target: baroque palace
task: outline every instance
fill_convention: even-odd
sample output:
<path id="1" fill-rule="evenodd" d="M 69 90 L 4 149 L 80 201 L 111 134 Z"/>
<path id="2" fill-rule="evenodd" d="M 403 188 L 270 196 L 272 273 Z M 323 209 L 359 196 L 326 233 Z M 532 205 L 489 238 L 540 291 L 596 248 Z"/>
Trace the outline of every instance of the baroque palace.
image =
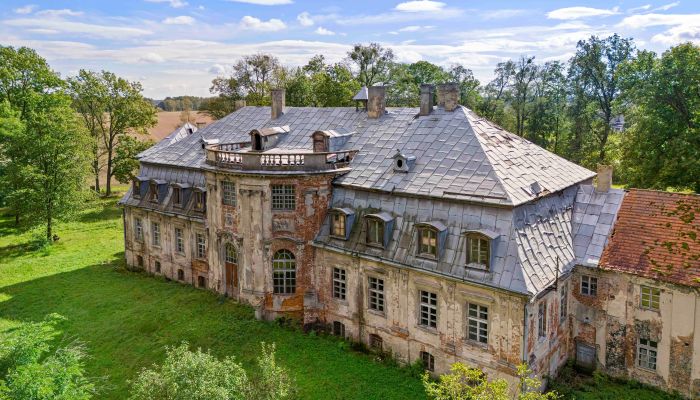
<path id="1" fill-rule="evenodd" d="M 333 333 L 388 352 L 406 363 L 421 359 L 429 370 L 442 374 L 456 361 L 485 370 L 486 374 L 514 379 L 517 365 L 525 361 L 539 377 L 553 376 L 569 358 L 581 365 L 698 397 L 700 389 L 700 321 L 700 196 L 611 188 L 612 168 L 601 166 L 595 174 L 506 131 L 458 104 L 459 88 L 454 84 L 421 87 L 420 108 L 386 108 L 384 86 L 364 88 L 355 97 L 359 107 L 337 108 L 285 107 L 285 90 L 272 90 L 271 107 L 247 107 L 239 103 L 235 112 L 209 126 L 178 131 L 140 155 L 140 173 L 122 201 L 127 264 L 153 273 L 214 291 L 254 306 L 258 318 L 294 317 L 306 324 L 323 324 Z"/>

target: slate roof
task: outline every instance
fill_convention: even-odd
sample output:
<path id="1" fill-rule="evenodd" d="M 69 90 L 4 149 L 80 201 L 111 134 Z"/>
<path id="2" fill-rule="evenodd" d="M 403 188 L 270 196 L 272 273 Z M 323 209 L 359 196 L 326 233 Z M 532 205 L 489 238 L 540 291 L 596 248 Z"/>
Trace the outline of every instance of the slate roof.
<path id="1" fill-rule="evenodd" d="M 606 192 L 597 192 L 592 185 L 580 185 L 578 191 L 574 207 L 572 232 L 574 249 L 576 256 L 576 264 L 588 267 L 597 267 L 625 195 L 625 191 L 620 189 L 611 189 Z"/>
<path id="2" fill-rule="evenodd" d="M 614 229 L 608 244 L 603 253 L 600 263 L 602 269 L 622 272 L 686 286 L 700 287 L 700 195 L 674 193 L 634 189 L 629 191 L 622 203 Z"/>
<path id="3" fill-rule="evenodd" d="M 504 205 L 518 205 L 532 200 L 543 194 L 556 192 L 592 177 L 594 173 L 553 154 L 522 138 L 504 131 L 496 125 L 481 118 L 468 109 L 461 106 L 449 113 L 439 106 L 430 115 L 418 117 L 418 108 L 389 108 L 387 114 L 377 119 L 369 119 L 366 112 L 348 108 L 288 107 L 279 119 L 270 120 L 270 107 L 245 107 L 169 146 L 149 149 L 141 154 L 141 162 L 170 165 L 178 167 L 199 168 L 204 167 L 205 155 L 201 145 L 202 140 L 217 140 L 221 143 L 250 141 L 250 130 L 268 127 L 290 126 L 290 132 L 284 135 L 276 145 L 277 149 L 295 150 L 312 148 L 311 133 L 320 130 L 342 130 L 355 133 L 343 144 L 342 150 L 356 149 L 360 151 L 350 164 L 351 171 L 336 180 L 336 184 L 399 193 L 408 193 Z M 415 156 L 416 162 L 408 173 L 393 172 L 393 157 L 397 149 Z M 544 192 L 533 192 L 531 184 L 538 183 Z"/>

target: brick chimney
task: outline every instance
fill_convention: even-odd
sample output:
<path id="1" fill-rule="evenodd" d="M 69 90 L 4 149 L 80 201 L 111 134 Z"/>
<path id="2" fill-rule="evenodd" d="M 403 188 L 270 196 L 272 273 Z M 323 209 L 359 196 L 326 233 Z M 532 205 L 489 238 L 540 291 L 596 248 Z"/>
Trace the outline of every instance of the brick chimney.
<path id="1" fill-rule="evenodd" d="M 285 89 L 271 89 L 271 119 L 276 119 L 280 117 L 284 114 L 285 108 Z"/>
<path id="2" fill-rule="evenodd" d="M 433 110 L 433 85 L 425 84 L 421 84 L 420 89 L 420 111 L 419 116 L 426 116 L 430 114 Z"/>
<path id="3" fill-rule="evenodd" d="M 438 105 L 444 107 L 445 111 L 452 111 L 456 109 L 459 103 L 459 87 L 457 83 L 447 83 L 438 85 Z"/>
<path id="4" fill-rule="evenodd" d="M 607 192 L 610 190 L 612 183 L 612 177 L 613 167 L 610 165 L 598 165 L 597 170 L 596 191 L 601 192 Z"/>
<path id="5" fill-rule="evenodd" d="M 385 101 L 385 97 L 386 91 L 384 86 L 373 86 L 368 88 L 368 118 L 378 118 L 384 115 L 386 106 Z"/>

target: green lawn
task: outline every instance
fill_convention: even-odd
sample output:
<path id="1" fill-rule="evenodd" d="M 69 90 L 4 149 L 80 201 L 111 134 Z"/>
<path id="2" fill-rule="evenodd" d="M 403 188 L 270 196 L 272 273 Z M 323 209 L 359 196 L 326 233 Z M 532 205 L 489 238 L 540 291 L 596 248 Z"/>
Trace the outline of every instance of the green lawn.
<path id="1" fill-rule="evenodd" d="M 90 355 L 87 365 L 89 374 L 98 379 L 102 388 L 101 399 L 122 399 L 128 394 L 128 381 L 142 368 L 164 359 L 164 346 L 177 344 L 184 340 L 195 346 L 209 349 L 218 356 L 233 355 L 248 367 L 253 366 L 260 341 L 276 342 L 278 359 L 295 377 L 302 399 L 425 399 L 420 381 L 403 370 L 373 361 L 369 356 L 347 350 L 332 338 L 308 335 L 269 323 L 255 321 L 251 308 L 220 298 L 215 294 L 124 269 L 121 212 L 115 206 L 116 198 L 97 201 L 82 213 L 76 222 L 63 224 L 58 227 L 59 242 L 47 249 L 34 249 L 31 233 L 18 233 L 13 226 L 14 220 L 8 216 L 0 216 L 0 330 L 8 329 L 22 322 L 42 320 L 46 314 L 56 312 L 68 318 L 68 322 L 63 325 L 66 341 L 77 339 L 85 344 Z"/>

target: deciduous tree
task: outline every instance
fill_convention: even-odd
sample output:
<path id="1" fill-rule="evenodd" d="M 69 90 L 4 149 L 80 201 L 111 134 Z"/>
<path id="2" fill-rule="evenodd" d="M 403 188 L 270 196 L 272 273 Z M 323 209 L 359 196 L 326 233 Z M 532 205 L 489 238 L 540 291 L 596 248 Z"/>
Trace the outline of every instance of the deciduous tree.
<path id="1" fill-rule="evenodd" d="M 367 45 L 359 44 L 355 44 L 352 49 L 348 52 L 348 60 L 352 62 L 356 69 L 356 78 L 362 86 L 371 86 L 379 82 L 387 80 L 387 74 L 394 59 L 394 54 L 392 50 L 381 46 L 377 43 L 371 43 Z"/>

